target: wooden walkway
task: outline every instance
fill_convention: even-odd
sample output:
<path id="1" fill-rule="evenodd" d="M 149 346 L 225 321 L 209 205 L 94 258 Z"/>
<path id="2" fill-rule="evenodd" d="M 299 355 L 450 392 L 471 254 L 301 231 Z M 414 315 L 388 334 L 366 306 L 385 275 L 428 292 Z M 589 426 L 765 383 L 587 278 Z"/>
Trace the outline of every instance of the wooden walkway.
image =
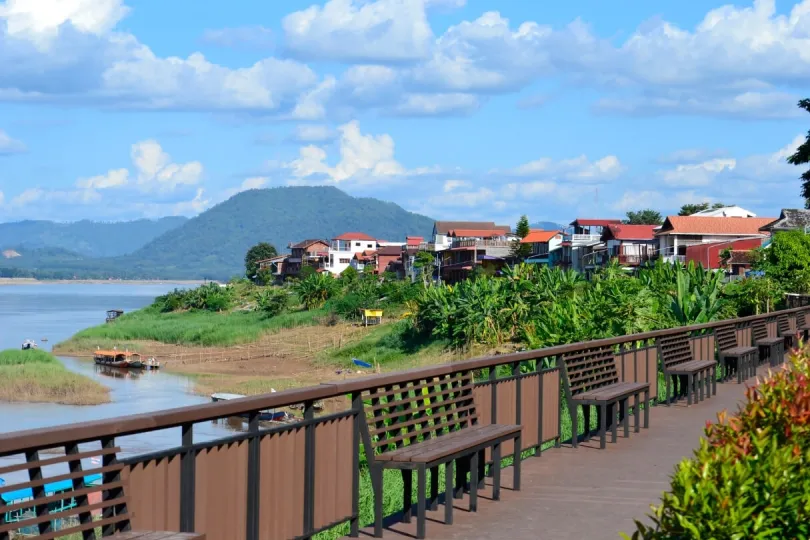
<path id="1" fill-rule="evenodd" d="M 675 465 L 684 458 L 691 457 L 702 435 L 707 421 L 715 421 L 717 413 L 724 409 L 734 412 L 744 396 L 745 385 L 733 383 L 718 384 L 717 396 L 687 408 L 684 403 L 671 406 L 659 405 L 651 409 L 650 428 L 624 439 L 620 428 L 618 442 L 600 451 L 597 437 L 575 449 L 568 445 L 544 452 L 541 456 L 523 460 L 523 483 L 521 492 L 512 492 L 510 468 L 504 474 L 501 501 L 490 501 L 490 478 L 484 491 L 479 493 L 478 513 L 468 513 L 467 498 L 455 502 L 454 525 L 448 527 L 443 524 L 443 507 L 428 512 L 427 539 L 521 539 L 556 540 L 584 538 L 618 540 L 621 532 L 632 533 L 635 519 L 646 520 L 651 504 L 658 503 L 662 492 L 666 490 Z M 385 528 L 384 539 L 414 538 L 415 522 L 404 524 L 394 521 Z M 371 530 L 361 531 L 361 538 L 371 536 Z M 758 373 L 763 377 L 769 368 L 763 366 Z"/>

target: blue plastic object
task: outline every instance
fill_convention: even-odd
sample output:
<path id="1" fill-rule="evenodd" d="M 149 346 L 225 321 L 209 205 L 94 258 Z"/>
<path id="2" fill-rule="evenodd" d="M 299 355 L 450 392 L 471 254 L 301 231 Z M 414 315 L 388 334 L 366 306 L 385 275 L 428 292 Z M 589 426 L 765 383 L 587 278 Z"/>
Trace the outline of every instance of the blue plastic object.
<path id="1" fill-rule="evenodd" d="M 353 358 L 352 361 L 354 364 L 360 367 L 367 368 L 372 368 L 372 365 L 359 359 Z"/>

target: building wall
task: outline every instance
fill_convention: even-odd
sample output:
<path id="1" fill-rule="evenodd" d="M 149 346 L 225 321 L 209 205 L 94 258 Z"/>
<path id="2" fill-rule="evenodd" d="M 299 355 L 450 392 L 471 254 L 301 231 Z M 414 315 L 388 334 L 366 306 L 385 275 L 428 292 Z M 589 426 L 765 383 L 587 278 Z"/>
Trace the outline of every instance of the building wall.
<path id="1" fill-rule="evenodd" d="M 686 262 L 692 261 L 696 264 L 702 264 L 704 268 L 718 269 L 721 268 L 720 261 L 720 255 L 722 251 L 729 248 L 736 250 L 749 250 L 754 249 L 760 246 L 762 242 L 760 239 L 749 239 L 745 240 L 737 240 L 732 242 L 724 241 L 721 243 L 706 245 L 695 245 L 687 247 L 686 252 Z"/>
<path id="2" fill-rule="evenodd" d="M 375 240 L 340 240 L 342 241 L 333 240 L 330 246 L 329 253 L 329 257 L 326 264 L 326 269 L 333 274 L 338 275 L 350 266 L 355 253 L 361 252 L 367 250 L 372 250 L 378 248 Z"/>

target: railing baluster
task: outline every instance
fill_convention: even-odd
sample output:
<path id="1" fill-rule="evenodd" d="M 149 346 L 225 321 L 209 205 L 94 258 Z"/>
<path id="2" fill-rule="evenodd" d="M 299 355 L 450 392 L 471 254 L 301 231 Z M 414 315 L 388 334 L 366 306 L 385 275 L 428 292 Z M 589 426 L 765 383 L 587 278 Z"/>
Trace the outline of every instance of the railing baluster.
<path id="1" fill-rule="evenodd" d="M 39 454 L 38 451 L 26 452 L 26 462 L 36 464 L 28 469 L 28 473 L 30 481 L 40 480 L 43 478 L 41 468 L 38 463 L 39 459 Z M 34 500 L 45 497 L 45 484 L 32 487 L 32 495 Z M 52 525 L 50 521 L 46 521 L 38 524 L 38 530 L 41 535 L 52 531 Z M 35 508 L 35 513 L 38 518 L 48 513 L 48 509 L 47 505 L 37 505 Z"/>
<path id="2" fill-rule="evenodd" d="M 252 411 L 249 417 L 249 430 L 254 436 L 249 439 L 248 446 L 247 482 L 246 537 L 247 540 L 259 540 L 260 495 L 261 475 L 260 465 L 261 461 L 261 437 L 259 434 L 259 411 Z"/>
<path id="3" fill-rule="evenodd" d="M 303 538 L 310 538 L 314 530 L 315 477 L 315 433 L 316 425 L 311 421 L 315 419 L 314 408 L 314 401 L 310 400 L 305 402 L 304 407 L 304 420 L 308 422 L 305 427 L 304 479 L 303 524 L 304 531 Z"/>
<path id="4" fill-rule="evenodd" d="M 82 472 L 83 468 L 80 459 L 68 461 L 69 472 L 72 473 Z M 77 478 L 72 479 L 72 488 L 74 491 L 86 488 L 84 477 L 82 476 Z M 92 520 L 92 516 L 90 512 L 80 512 L 79 519 L 80 524 L 89 524 Z M 76 454 L 79 452 L 78 445 L 73 442 L 65 446 L 65 451 L 66 455 Z M 88 505 L 88 495 L 81 495 L 76 498 L 76 506 L 80 508 Z M 91 529 L 82 532 L 82 536 L 84 540 L 95 540 L 95 532 Z"/>
<path id="5" fill-rule="evenodd" d="M 180 532 L 193 532 L 195 525 L 195 488 L 196 466 L 196 452 L 193 446 L 193 423 L 186 423 L 181 426 L 182 436 L 182 446 L 184 450 L 181 456 L 180 471 Z"/>
<path id="6" fill-rule="evenodd" d="M 350 523 L 350 537 L 359 537 L 360 511 L 360 451 L 362 422 L 364 422 L 364 413 L 361 392 L 354 392 L 352 395 L 352 409 L 354 413 L 352 468 L 352 515 Z"/>
<path id="7" fill-rule="evenodd" d="M 544 397 L 544 378 L 543 359 L 541 358 L 536 360 L 535 370 L 538 375 L 538 443 L 535 455 L 539 458 L 542 454 L 543 436 Z"/>

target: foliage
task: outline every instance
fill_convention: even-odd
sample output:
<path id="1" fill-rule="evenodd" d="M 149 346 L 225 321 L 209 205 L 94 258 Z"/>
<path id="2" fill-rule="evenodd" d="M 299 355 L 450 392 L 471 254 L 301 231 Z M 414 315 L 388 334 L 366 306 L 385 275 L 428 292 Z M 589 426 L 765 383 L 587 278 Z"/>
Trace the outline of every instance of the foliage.
<path id="1" fill-rule="evenodd" d="M 425 284 L 427 284 L 432 279 L 435 263 L 434 257 L 432 253 L 425 251 L 420 251 L 415 254 L 413 266 L 419 270 Z"/>
<path id="2" fill-rule="evenodd" d="M 524 244 L 519 241 L 529 235 L 530 231 L 529 221 L 526 215 L 522 215 L 519 219 L 516 225 L 515 232 L 518 238 L 512 244 L 510 256 L 520 262 L 531 255 L 532 249 L 531 244 Z"/>
<path id="3" fill-rule="evenodd" d="M 305 307 L 310 310 L 321 308 L 337 291 L 339 287 L 338 281 L 329 274 L 321 273 L 316 273 L 302 280 L 297 281 L 292 287 Z"/>
<path id="4" fill-rule="evenodd" d="M 730 246 L 720 251 L 719 256 L 720 262 L 720 266 L 724 268 L 728 268 L 732 255 L 732 250 Z"/>
<path id="5" fill-rule="evenodd" d="M 244 259 L 245 269 L 245 276 L 250 279 L 254 279 L 257 275 L 259 270 L 259 261 L 269 259 L 278 255 L 276 248 L 272 245 L 266 242 L 260 242 L 249 249 L 245 255 Z"/>
<path id="6" fill-rule="evenodd" d="M 285 311 L 289 304 L 289 294 L 285 289 L 278 287 L 270 287 L 259 291 L 256 295 L 257 308 L 264 314 L 272 317 L 279 315 Z"/>
<path id="7" fill-rule="evenodd" d="M 208 283 L 192 289 L 178 289 L 156 298 L 152 306 L 162 313 L 184 310 L 225 311 L 231 308 L 233 300 L 233 285 L 223 287 L 216 283 Z"/>
<path id="8" fill-rule="evenodd" d="M 349 284 L 356 282 L 359 278 L 359 272 L 352 266 L 345 268 L 341 273 L 339 278 L 342 283 Z"/>
<path id="9" fill-rule="evenodd" d="M 714 204 L 707 202 L 698 203 L 684 204 L 681 208 L 678 214 L 680 216 L 688 216 L 696 213 L 702 211 L 710 209 L 718 209 L 726 207 L 727 205 L 719 202 Z"/>
<path id="10" fill-rule="evenodd" d="M 626 214 L 627 218 L 624 223 L 634 225 L 659 225 L 663 223 L 663 218 L 659 212 L 651 209 L 644 209 L 637 211 L 628 211 Z"/>
<path id="11" fill-rule="evenodd" d="M 774 311 L 782 301 L 784 291 L 779 283 L 769 277 L 753 277 L 726 284 L 722 294 L 736 305 L 736 314 L 741 317 Z"/>
<path id="12" fill-rule="evenodd" d="M 805 235 L 801 230 L 776 232 L 768 248 L 760 250 L 762 257 L 755 267 L 762 270 L 790 293 L 805 293 L 810 292 L 810 235 Z"/>
<path id="13" fill-rule="evenodd" d="M 810 450 L 810 359 L 806 348 L 793 356 L 789 366 L 771 375 L 757 386 L 746 391 L 746 401 L 730 419 L 725 412 L 720 414 L 716 423 L 707 425 L 706 434 L 693 458 L 680 463 L 672 479 L 670 492 L 664 494 L 661 505 L 653 509 L 652 526 L 637 522 L 633 539 L 664 540 L 688 538 L 703 539 L 737 539 L 808 538 L 810 534 L 810 470 L 807 466 Z"/>
<path id="14" fill-rule="evenodd" d="M 793 165 L 803 165 L 810 164 L 810 131 L 808 131 L 807 139 L 797 149 L 795 153 L 788 157 L 787 162 Z M 801 195 L 805 200 L 805 208 L 810 209 L 810 168 L 801 175 L 802 183 Z M 810 99 L 803 99 L 798 102 L 798 106 L 808 112 L 810 112 Z"/>

